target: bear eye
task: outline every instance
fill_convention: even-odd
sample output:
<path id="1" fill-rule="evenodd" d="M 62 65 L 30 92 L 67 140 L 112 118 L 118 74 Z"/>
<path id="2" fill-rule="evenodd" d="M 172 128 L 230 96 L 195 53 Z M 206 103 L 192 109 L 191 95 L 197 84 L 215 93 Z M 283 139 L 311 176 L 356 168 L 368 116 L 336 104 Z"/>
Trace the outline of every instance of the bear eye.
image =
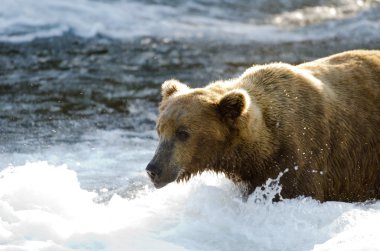
<path id="1" fill-rule="evenodd" d="M 175 134 L 176 134 L 176 136 L 180 141 L 184 141 L 188 139 L 190 136 L 188 132 L 183 130 L 177 130 Z"/>

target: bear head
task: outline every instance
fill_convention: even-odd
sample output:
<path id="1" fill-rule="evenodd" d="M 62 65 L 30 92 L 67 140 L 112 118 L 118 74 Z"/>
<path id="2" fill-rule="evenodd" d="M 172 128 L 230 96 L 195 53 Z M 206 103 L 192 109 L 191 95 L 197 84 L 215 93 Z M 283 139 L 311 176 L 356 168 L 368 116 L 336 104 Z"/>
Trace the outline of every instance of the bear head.
<path id="1" fill-rule="evenodd" d="M 216 84 L 212 84 L 204 88 L 198 88 L 192 89 L 176 80 L 170 80 L 163 83 L 161 92 L 162 96 L 156 128 L 159 136 L 159 143 L 153 158 L 146 168 L 147 173 L 156 188 L 160 188 L 173 181 L 188 180 L 191 176 L 202 172 L 206 170 L 221 171 L 219 160 L 224 159 L 227 149 L 231 149 L 235 139 L 242 135 L 240 129 L 247 126 L 249 118 L 250 97 L 246 91 L 241 89 L 233 89 L 229 90 Z"/>

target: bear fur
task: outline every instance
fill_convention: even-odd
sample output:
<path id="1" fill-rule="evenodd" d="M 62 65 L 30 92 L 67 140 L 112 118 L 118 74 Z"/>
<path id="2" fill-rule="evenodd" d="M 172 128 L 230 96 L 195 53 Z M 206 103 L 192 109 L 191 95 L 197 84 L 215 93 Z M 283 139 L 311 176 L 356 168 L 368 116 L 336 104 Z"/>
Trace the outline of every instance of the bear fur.
<path id="1" fill-rule="evenodd" d="M 252 193 L 256 187 L 262 186 L 269 178 L 274 179 L 282 173 L 280 181 L 282 187 L 281 194 L 282 198 L 294 198 L 300 196 L 309 196 L 321 201 L 364 201 L 372 199 L 380 199 L 380 51 L 355 50 L 334 55 L 314 61 L 293 66 L 285 63 L 275 63 L 264 65 L 256 65 L 248 69 L 238 78 L 212 83 L 203 88 L 191 88 L 176 80 L 166 81 L 162 86 L 162 100 L 156 127 L 160 139 L 156 153 L 146 169 L 155 187 L 160 188 L 173 181 L 187 180 L 192 176 L 207 170 L 223 173 L 231 180 L 245 188 L 246 195 Z"/>

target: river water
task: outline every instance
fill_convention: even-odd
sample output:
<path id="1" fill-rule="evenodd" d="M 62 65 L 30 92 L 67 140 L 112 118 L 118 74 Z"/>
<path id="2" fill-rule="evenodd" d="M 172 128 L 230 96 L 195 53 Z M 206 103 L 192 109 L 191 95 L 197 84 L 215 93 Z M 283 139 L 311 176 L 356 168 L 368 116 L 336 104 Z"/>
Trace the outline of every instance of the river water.
<path id="1" fill-rule="evenodd" d="M 206 173 L 185 184 L 172 184 L 160 190 L 155 190 L 143 171 L 157 147 L 157 137 L 154 130 L 161 82 L 175 77 L 193 87 L 204 85 L 211 81 L 239 76 L 249 65 L 280 61 L 299 63 L 353 48 L 380 49 L 380 1 L 324 0 L 257 0 L 253 1 L 209 0 L 174 1 L 152 0 L 135 1 L 127 0 L 94 1 L 86 0 L 2 0 L 0 9 L 0 250 L 380 250 L 380 202 L 371 202 L 363 204 L 331 202 L 321 204 L 309 198 L 301 198 L 275 203 L 258 202 L 251 198 L 246 202 L 242 202 L 235 187 L 224 177 Z"/>

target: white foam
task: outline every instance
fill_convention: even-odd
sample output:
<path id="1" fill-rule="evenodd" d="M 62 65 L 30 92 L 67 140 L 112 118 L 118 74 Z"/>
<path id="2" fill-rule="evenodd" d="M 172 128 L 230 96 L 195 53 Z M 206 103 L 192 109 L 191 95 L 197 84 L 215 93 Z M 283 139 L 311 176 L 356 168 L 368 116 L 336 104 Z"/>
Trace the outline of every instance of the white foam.
<path id="1" fill-rule="evenodd" d="M 20 166 L 7 168 L 0 173 L 0 250 L 164 250 L 253 250 L 329 250 L 380 250 L 380 241 L 378 237 L 380 230 L 380 202 L 365 205 L 335 202 L 320 203 L 307 198 L 288 200 L 278 203 L 256 203 L 250 199 L 245 203 L 239 198 L 239 194 L 231 182 L 222 177 L 209 173 L 196 177 L 186 184 L 171 184 L 159 190 L 155 190 L 148 185 L 141 189 L 135 199 L 124 199 L 116 195 L 106 204 L 97 204 L 93 200 L 97 194 L 81 189 L 75 172 L 64 166 L 54 166 L 44 162 L 33 162 Z"/>
<path id="2" fill-rule="evenodd" d="M 47 161 L 54 166 L 67 165 L 78 174 L 82 186 L 89 189 L 114 188 L 121 187 L 128 184 L 128 180 L 146 178 L 143 171 L 150 158 L 152 157 L 157 144 L 156 133 L 152 131 L 148 131 L 140 133 L 123 130 L 114 130 L 110 131 L 94 130 L 82 134 L 77 143 L 69 144 L 63 143 L 52 145 L 41 145 L 33 152 L 20 152 L 0 153 L 0 170 L 8 166 L 18 166 L 30 162 Z M 61 133 L 59 128 L 57 128 L 57 133 Z"/>
<path id="3" fill-rule="evenodd" d="M 237 18 L 233 20 L 226 18 L 229 14 L 226 9 L 224 14 L 222 9 L 218 9 L 218 15 L 213 15 L 213 10 L 206 6 L 196 5 L 198 12 L 194 13 L 194 6 L 190 2 L 187 7 L 175 7 L 162 4 L 151 4 L 134 1 L 114 1 L 68 0 L 64 1 L 56 0 L 2 0 L 0 11 L 0 41 L 13 42 L 29 41 L 36 38 L 58 36 L 68 32 L 84 37 L 92 37 L 96 35 L 102 35 L 117 39 L 129 39 L 144 36 L 149 36 L 165 38 L 192 38 L 226 40 L 232 42 L 236 41 L 240 42 L 248 40 L 267 42 L 292 41 L 299 41 L 311 39 L 321 39 L 330 37 L 332 32 L 338 32 L 342 27 L 328 23 L 315 34 L 316 30 L 306 31 L 292 26 L 294 23 L 307 26 L 331 20 L 343 20 L 373 6 L 359 1 L 343 1 L 338 4 L 334 1 L 331 5 L 336 7 L 319 6 L 292 11 L 272 16 L 268 13 L 263 13 L 252 17 L 251 21 Z M 372 37 L 378 34 L 372 27 L 378 23 L 379 17 L 374 20 L 369 20 L 364 14 L 359 21 L 366 23 L 364 28 L 370 31 Z M 349 19 L 345 28 L 351 32 L 360 32 L 360 29 L 350 26 Z M 268 17 L 263 19 L 263 15 Z"/>
<path id="4" fill-rule="evenodd" d="M 348 18 L 353 16 L 360 11 L 368 9 L 372 6 L 373 2 L 369 1 L 340 1 L 340 3 L 335 2 L 335 4 L 319 5 L 310 7 L 306 6 L 304 8 L 282 13 L 274 16 L 273 21 L 275 23 L 282 26 L 292 25 L 299 26 L 307 26 L 307 25 L 319 23 L 331 20 L 336 20 Z"/>

